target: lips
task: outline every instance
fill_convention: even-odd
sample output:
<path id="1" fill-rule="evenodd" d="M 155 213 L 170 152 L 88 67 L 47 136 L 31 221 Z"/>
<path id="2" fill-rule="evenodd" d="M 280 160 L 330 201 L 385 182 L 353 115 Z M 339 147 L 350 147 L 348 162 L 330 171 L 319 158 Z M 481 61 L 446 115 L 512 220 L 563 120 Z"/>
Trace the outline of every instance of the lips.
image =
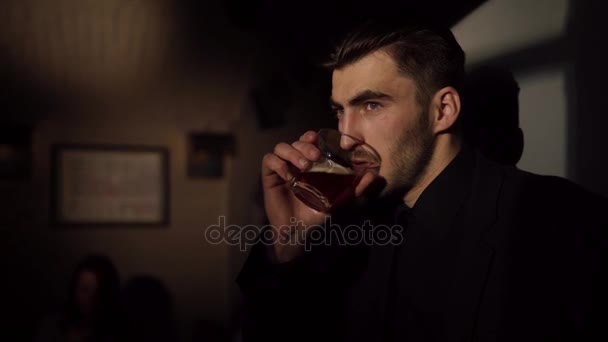
<path id="1" fill-rule="evenodd" d="M 377 168 L 377 165 L 368 161 L 364 160 L 354 160 L 350 163 L 352 163 L 352 168 L 356 173 L 360 173 L 371 169 Z"/>

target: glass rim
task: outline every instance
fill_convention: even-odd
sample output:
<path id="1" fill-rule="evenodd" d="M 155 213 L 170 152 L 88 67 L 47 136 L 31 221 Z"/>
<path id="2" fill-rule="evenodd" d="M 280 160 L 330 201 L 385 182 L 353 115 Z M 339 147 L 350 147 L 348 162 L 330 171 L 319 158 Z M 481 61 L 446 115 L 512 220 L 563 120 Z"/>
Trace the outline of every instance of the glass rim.
<path id="1" fill-rule="evenodd" d="M 320 136 L 322 131 L 332 131 L 337 133 L 341 136 L 345 136 L 354 141 L 357 142 L 357 145 L 362 146 L 370 152 L 377 158 L 378 162 L 378 164 L 381 164 L 382 160 L 380 154 L 372 146 L 365 142 L 360 139 L 356 138 L 349 134 L 340 131 L 340 130 L 333 128 L 320 128 L 322 129 L 318 129 L 316 133 Z M 323 151 L 320 152 L 323 153 Z"/>

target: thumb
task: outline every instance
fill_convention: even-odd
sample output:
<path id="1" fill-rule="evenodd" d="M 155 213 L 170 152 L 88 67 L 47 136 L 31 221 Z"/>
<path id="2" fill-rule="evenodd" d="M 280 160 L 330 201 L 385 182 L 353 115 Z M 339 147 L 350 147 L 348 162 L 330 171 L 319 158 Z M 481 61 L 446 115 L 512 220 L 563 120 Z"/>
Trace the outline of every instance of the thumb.
<path id="1" fill-rule="evenodd" d="M 365 195 L 370 197 L 374 197 L 380 194 L 387 184 L 385 179 L 381 177 L 376 173 L 369 171 L 367 171 L 361 179 L 355 189 L 355 194 L 357 197 Z"/>
<path id="2" fill-rule="evenodd" d="M 368 171 L 363 176 L 357 185 L 355 189 L 355 195 L 357 196 L 361 196 L 370 185 L 375 180 L 377 176 L 373 173 Z"/>

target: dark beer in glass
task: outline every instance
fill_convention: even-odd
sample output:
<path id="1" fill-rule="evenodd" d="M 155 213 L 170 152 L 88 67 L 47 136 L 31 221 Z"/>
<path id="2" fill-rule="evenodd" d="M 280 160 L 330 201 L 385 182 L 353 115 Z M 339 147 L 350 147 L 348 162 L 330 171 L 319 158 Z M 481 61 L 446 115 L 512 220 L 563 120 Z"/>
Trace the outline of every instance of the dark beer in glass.
<path id="1" fill-rule="evenodd" d="M 380 164 L 380 158 L 373 148 L 349 136 L 332 129 L 321 129 L 317 145 L 321 153 L 321 159 L 315 162 L 311 168 L 297 175 L 291 182 L 292 189 L 296 197 L 311 208 L 321 212 L 330 212 L 336 207 L 346 202 L 354 197 L 355 189 L 363 174 L 368 171 L 378 171 Z"/>

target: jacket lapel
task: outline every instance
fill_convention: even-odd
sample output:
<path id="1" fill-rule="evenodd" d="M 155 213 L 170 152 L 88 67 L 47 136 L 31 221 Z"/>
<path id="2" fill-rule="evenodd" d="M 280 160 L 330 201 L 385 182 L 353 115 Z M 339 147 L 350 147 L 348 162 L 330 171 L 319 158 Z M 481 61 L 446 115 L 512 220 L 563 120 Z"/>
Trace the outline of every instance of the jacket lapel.
<path id="1" fill-rule="evenodd" d="M 454 257 L 450 263 L 452 271 L 448 273 L 452 287 L 446 307 L 446 326 L 447 336 L 454 340 L 469 341 L 474 339 L 474 333 L 479 317 L 479 309 L 485 295 L 486 285 L 491 272 L 495 255 L 495 250 L 490 236 L 497 222 L 498 201 L 504 178 L 504 168 L 488 161 L 477 151 L 475 172 L 470 199 L 463 209 L 460 222 L 462 226 L 455 231 L 453 242 L 461 241 L 455 244 Z"/>
<path id="2" fill-rule="evenodd" d="M 486 238 L 497 220 L 496 209 L 501 186 L 503 179 L 502 168 L 489 162 L 477 153 L 475 160 L 474 173 L 469 194 L 458 210 L 453 211 L 449 227 L 439 232 L 417 226 L 416 231 L 406 238 L 398 278 L 400 292 L 396 302 L 397 318 L 395 335 L 406 340 L 467 341 L 472 339 L 478 316 L 478 312 L 494 257 L 495 251 Z"/>
<path id="3" fill-rule="evenodd" d="M 478 311 L 492 265 L 495 252 L 487 237 L 497 219 L 497 203 L 503 179 L 503 168 L 489 162 L 476 152 L 473 178 L 468 198 L 450 215 L 454 215 L 447 230 L 439 234 L 431 229 L 426 230 L 422 227 L 417 227 L 416 231 L 406 231 L 404 245 L 399 247 L 391 246 L 373 246 L 367 249 L 366 265 L 351 291 L 351 306 L 348 310 L 351 340 L 377 341 L 386 336 L 387 309 L 392 305 L 396 311 L 394 337 L 405 340 L 467 341 L 472 339 L 478 316 Z M 395 297 L 388 297 L 391 279 L 391 262 L 394 258 L 399 259 L 396 276 L 398 289 Z"/>

